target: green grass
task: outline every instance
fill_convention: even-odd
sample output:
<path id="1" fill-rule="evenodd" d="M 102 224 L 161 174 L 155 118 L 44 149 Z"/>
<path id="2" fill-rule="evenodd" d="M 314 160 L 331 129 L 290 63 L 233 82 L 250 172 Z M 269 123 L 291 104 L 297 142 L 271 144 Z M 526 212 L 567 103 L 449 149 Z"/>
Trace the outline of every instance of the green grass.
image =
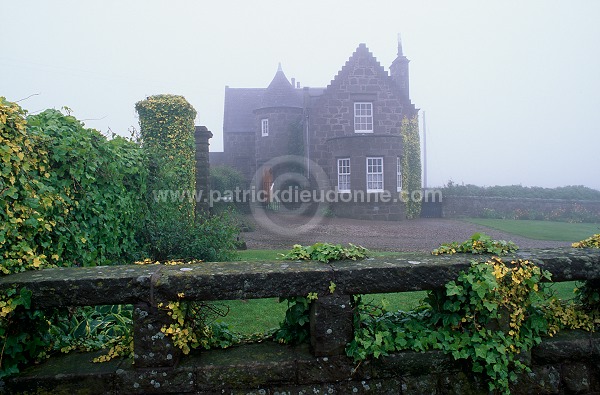
<path id="1" fill-rule="evenodd" d="M 247 335 L 251 335 L 257 333 L 263 333 L 271 329 L 279 327 L 280 322 L 284 319 L 287 306 L 286 302 L 279 303 L 277 298 L 271 298 L 267 299 L 242 300 L 220 301 L 215 304 L 228 306 L 230 310 L 228 315 L 219 320 L 230 325 L 233 331 Z"/>
<path id="2" fill-rule="evenodd" d="M 464 221 L 489 227 L 508 233 L 537 240 L 545 240 L 575 242 L 584 239 L 600 231 L 600 224 L 596 223 L 572 223 L 545 221 L 527 220 L 491 219 L 476 218 L 469 218 Z"/>
<path id="3" fill-rule="evenodd" d="M 271 260 L 282 259 L 280 254 L 284 254 L 288 252 L 288 250 L 278 249 L 280 250 L 242 250 L 237 252 L 238 258 L 237 260 L 242 261 L 250 261 Z"/>

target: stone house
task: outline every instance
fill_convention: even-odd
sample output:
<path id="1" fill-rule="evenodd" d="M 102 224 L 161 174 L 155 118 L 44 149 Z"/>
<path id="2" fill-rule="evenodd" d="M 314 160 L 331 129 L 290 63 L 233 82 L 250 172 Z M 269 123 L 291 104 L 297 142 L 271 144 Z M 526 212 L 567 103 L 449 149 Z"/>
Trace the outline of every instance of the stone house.
<path id="1" fill-rule="evenodd" d="M 360 45 L 326 88 L 300 87 L 293 78 L 290 83 L 280 65 L 268 88 L 225 88 L 224 123 L 223 127 L 224 153 L 211 152 L 211 165 L 227 164 L 241 171 L 248 180 L 253 180 L 272 192 L 274 183 L 286 172 L 290 172 L 290 166 L 281 166 L 293 155 L 303 159 L 293 165 L 302 167 L 301 173 L 309 176 L 312 189 L 331 190 L 341 198 L 358 194 L 358 199 L 339 199 L 345 202 L 332 202 L 330 207 L 337 215 L 357 218 L 400 219 L 404 217 L 403 205 L 396 199 L 386 203 L 377 198 L 385 192 L 396 196 L 401 187 L 401 160 L 403 148 L 400 130 L 403 117 L 414 117 L 418 111 L 410 100 L 408 63 L 399 41 L 397 56 L 387 72 L 364 44 Z"/>

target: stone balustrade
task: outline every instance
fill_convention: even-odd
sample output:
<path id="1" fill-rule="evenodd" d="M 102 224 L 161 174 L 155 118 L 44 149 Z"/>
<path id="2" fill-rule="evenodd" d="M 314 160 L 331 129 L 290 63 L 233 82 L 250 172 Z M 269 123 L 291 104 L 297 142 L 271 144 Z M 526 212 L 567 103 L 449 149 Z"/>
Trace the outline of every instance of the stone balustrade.
<path id="1" fill-rule="evenodd" d="M 382 366 L 380 361 L 366 362 L 357 368 L 344 354 L 345 345 L 353 338 L 351 295 L 436 289 L 456 278 L 459 272 L 468 268 L 472 260 L 486 257 L 464 255 L 436 256 L 415 253 L 356 261 L 345 261 L 332 263 L 276 261 L 207 263 L 174 265 L 138 265 L 79 268 L 60 268 L 20 273 L 0 278 L 0 291 L 12 287 L 25 287 L 32 292 L 33 308 L 118 304 L 134 304 L 134 361 L 120 361 L 101 365 L 91 372 L 73 372 L 47 373 L 43 364 L 7 381 L 5 385 L 9 392 L 47 388 L 51 392 L 84 382 L 95 383 L 99 393 L 137 393 L 236 393 L 298 393 L 311 388 L 322 392 L 331 389 L 343 394 L 351 387 L 362 393 L 391 393 L 411 382 L 420 369 L 402 367 L 407 358 L 417 358 L 421 364 L 428 364 L 415 353 L 402 353 L 388 358 L 390 366 Z M 159 335 L 161 327 L 170 319 L 157 304 L 180 299 L 202 301 L 303 296 L 315 291 L 319 296 L 312 304 L 310 312 L 311 348 L 292 348 L 275 344 L 241 346 L 233 350 L 212 350 L 183 357 L 168 337 Z M 554 281 L 587 280 L 600 280 L 600 250 L 582 249 L 524 250 L 504 259 L 522 258 L 531 260 L 550 272 Z M 438 352 L 425 353 L 430 362 L 440 359 L 432 368 L 436 372 L 425 387 L 443 393 L 443 381 L 458 377 L 467 382 L 471 379 L 457 376 L 453 361 Z M 571 341 L 585 343 L 590 356 L 600 359 L 600 338 L 584 334 Z M 594 371 L 584 362 L 588 391 L 599 388 L 598 370 Z M 266 353 L 258 365 L 243 350 Z M 565 387 L 559 368 L 556 388 Z M 214 369 L 217 365 L 231 372 L 227 374 Z M 329 288 L 332 281 L 336 291 L 331 295 Z M 553 371 L 544 376 L 547 383 Z M 389 367 L 398 365 L 394 374 Z M 63 358 L 82 358 L 76 355 Z"/>

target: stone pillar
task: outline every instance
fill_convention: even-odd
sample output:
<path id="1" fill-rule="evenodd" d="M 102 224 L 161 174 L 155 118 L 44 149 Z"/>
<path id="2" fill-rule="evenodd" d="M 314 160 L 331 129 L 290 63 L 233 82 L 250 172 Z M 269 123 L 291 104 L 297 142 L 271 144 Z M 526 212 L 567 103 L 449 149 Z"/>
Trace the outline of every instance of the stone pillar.
<path id="1" fill-rule="evenodd" d="M 350 295 L 333 295 L 319 296 L 319 298 L 311 303 L 310 314 L 310 335 L 311 349 L 314 356 L 331 356 L 344 354 L 346 344 L 352 340 L 353 336 L 353 314 Z"/>
<path id="2" fill-rule="evenodd" d="M 168 326 L 173 321 L 166 312 L 145 302 L 141 302 L 134 305 L 133 319 L 134 341 L 134 363 L 136 368 L 145 368 L 174 367 L 182 351 L 174 345 L 171 338 L 160 331 L 164 325 Z"/>
<path id="3" fill-rule="evenodd" d="M 210 188 L 209 145 L 209 139 L 213 137 L 213 134 L 204 126 L 195 126 L 195 165 L 196 189 L 197 197 L 201 190 L 202 192 L 202 200 L 196 202 L 196 217 L 202 213 L 208 213 L 210 208 L 209 195 Z"/>

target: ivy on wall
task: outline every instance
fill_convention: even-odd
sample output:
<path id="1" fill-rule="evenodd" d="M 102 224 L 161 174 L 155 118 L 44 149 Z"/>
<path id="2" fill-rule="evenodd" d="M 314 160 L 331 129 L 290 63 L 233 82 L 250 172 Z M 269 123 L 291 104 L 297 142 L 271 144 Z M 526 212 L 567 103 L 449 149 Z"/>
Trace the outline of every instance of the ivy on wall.
<path id="1" fill-rule="evenodd" d="M 140 133 L 143 149 L 149 159 L 148 199 L 152 209 L 147 223 L 146 236 L 150 254 L 155 259 L 163 260 L 170 258 L 170 253 L 180 240 L 173 238 L 183 227 L 189 227 L 194 225 L 195 195 L 195 161 L 194 120 L 197 112 L 184 97 L 175 95 L 155 95 L 136 103 L 135 108 L 139 115 Z M 159 191 L 172 191 L 167 194 L 167 199 L 158 202 L 155 197 Z"/>
<path id="2" fill-rule="evenodd" d="M 402 188 L 403 200 L 406 201 L 406 215 L 408 219 L 419 218 L 421 210 L 421 201 L 412 198 L 418 190 L 419 194 L 422 188 L 421 179 L 421 154 L 418 121 L 417 116 L 409 119 L 405 117 L 402 121 L 401 131 L 404 153 L 402 157 Z"/>

